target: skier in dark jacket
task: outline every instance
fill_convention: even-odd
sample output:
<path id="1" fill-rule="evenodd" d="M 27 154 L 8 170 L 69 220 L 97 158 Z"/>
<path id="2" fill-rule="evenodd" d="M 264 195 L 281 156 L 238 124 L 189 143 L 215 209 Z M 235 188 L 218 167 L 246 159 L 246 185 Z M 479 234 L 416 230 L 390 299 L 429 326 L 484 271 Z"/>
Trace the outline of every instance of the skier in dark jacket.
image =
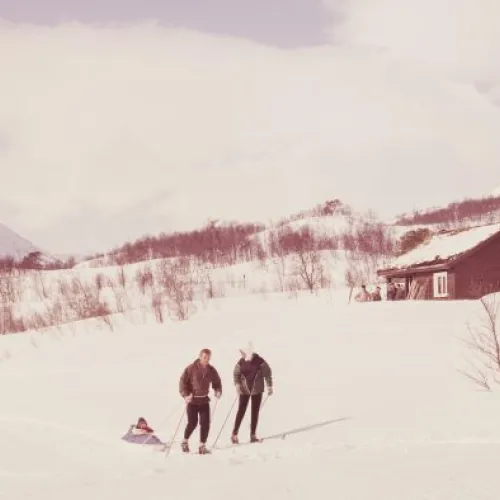
<path id="1" fill-rule="evenodd" d="M 211 353 L 210 349 L 203 349 L 200 353 L 199 358 L 184 370 L 180 379 L 179 386 L 179 392 L 186 402 L 186 411 L 188 422 L 184 434 L 184 439 L 181 445 L 183 452 L 189 453 L 188 440 L 200 422 L 200 437 L 199 454 L 211 453 L 206 447 L 206 443 L 210 428 L 210 402 L 209 393 L 210 385 L 213 387 L 215 398 L 220 398 L 222 394 L 222 387 L 221 380 L 217 371 L 210 363 Z"/>
<path id="2" fill-rule="evenodd" d="M 250 442 L 259 442 L 256 433 L 263 394 L 265 389 L 265 385 L 267 385 L 268 396 L 273 394 L 273 387 L 272 370 L 266 361 L 253 351 L 253 347 L 250 343 L 247 348 L 240 350 L 242 356 L 235 366 L 233 374 L 235 386 L 239 397 L 239 405 L 231 438 L 233 444 L 239 443 L 238 436 L 239 429 L 247 409 L 249 401 L 251 400 L 251 417 Z"/>
<path id="3" fill-rule="evenodd" d="M 387 286 L 387 300 L 392 301 L 396 299 L 396 296 L 397 290 L 394 283 L 390 282 L 389 282 Z"/>

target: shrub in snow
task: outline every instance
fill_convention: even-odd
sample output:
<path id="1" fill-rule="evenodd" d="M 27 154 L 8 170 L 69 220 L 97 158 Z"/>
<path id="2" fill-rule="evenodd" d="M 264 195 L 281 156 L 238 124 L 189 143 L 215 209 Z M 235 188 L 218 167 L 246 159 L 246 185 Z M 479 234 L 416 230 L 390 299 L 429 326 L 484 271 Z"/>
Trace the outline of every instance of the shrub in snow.
<path id="1" fill-rule="evenodd" d="M 398 243 L 398 254 L 403 254 L 408 252 L 416 248 L 423 243 L 428 240 L 432 236 L 432 232 L 427 228 L 420 228 L 415 230 L 411 230 L 405 233 L 400 239 Z"/>

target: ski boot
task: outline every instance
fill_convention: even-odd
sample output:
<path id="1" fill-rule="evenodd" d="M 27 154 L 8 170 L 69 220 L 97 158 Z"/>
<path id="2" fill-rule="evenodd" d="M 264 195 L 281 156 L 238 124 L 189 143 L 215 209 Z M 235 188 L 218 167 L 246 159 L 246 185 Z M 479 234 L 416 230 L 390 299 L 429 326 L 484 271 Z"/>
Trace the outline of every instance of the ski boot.
<path id="1" fill-rule="evenodd" d="M 181 446 L 182 452 L 184 453 L 188 453 L 190 452 L 189 445 L 187 441 L 182 441 Z"/>
<path id="2" fill-rule="evenodd" d="M 207 448 L 205 444 L 200 444 L 199 449 L 199 454 L 202 455 L 207 454 L 211 454 L 211 451 Z"/>
<path id="3" fill-rule="evenodd" d="M 239 440 L 237 435 L 236 434 L 232 434 L 234 435 L 231 435 L 231 443 L 235 445 L 238 444 L 239 444 Z"/>

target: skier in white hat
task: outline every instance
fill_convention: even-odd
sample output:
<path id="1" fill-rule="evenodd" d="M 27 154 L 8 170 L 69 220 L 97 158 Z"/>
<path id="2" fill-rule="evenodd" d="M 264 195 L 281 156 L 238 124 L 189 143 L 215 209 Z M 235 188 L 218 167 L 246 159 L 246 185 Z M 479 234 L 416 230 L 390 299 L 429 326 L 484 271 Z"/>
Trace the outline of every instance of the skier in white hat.
<path id="1" fill-rule="evenodd" d="M 268 363 L 260 356 L 255 352 L 250 342 L 247 347 L 240 349 L 241 359 L 236 363 L 233 374 L 236 388 L 239 398 L 239 405 L 231 438 L 233 444 L 239 444 L 238 434 L 241 423 L 244 417 L 250 400 L 251 400 L 251 419 L 250 440 L 252 443 L 261 441 L 257 438 L 256 433 L 265 385 L 267 386 L 268 395 L 273 395 L 273 386 L 272 371 Z"/>

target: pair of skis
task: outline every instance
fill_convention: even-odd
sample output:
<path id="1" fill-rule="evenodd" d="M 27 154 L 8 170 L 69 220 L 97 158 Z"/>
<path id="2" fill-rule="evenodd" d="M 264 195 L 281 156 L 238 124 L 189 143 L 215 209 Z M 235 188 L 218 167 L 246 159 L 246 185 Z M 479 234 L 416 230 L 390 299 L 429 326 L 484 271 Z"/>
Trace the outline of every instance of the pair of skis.
<path id="1" fill-rule="evenodd" d="M 230 449 L 235 447 L 244 446 L 250 444 L 258 444 L 266 442 L 269 440 L 278 439 L 284 440 L 287 436 L 295 434 L 313 430 L 322 427 L 349 420 L 351 417 L 343 417 L 325 421 L 286 431 L 267 436 L 258 440 L 257 442 L 251 440 L 238 443 L 233 443 L 223 446 L 214 446 L 214 448 L 207 454 L 211 454 L 213 450 L 221 451 Z M 194 454 L 198 455 L 198 452 L 190 452 L 190 454 Z M 169 448 L 173 447 L 169 444 Z"/>
<path id="2" fill-rule="evenodd" d="M 182 454 L 187 455 L 208 455 L 212 454 L 213 450 L 220 450 L 220 451 L 234 447 L 242 446 L 250 444 L 257 444 L 262 443 L 265 439 L 260 439 L 256 441 L 246 441 L 238 443 L 232 443 L 228 445 L 224 446 L 217 446 L 209 450 L 205 453 L 201 453 L 198 451 L 183 451 Z M 166 444 L 158 451 L 168 452 L 173 446 L 173 444 Z"/>

